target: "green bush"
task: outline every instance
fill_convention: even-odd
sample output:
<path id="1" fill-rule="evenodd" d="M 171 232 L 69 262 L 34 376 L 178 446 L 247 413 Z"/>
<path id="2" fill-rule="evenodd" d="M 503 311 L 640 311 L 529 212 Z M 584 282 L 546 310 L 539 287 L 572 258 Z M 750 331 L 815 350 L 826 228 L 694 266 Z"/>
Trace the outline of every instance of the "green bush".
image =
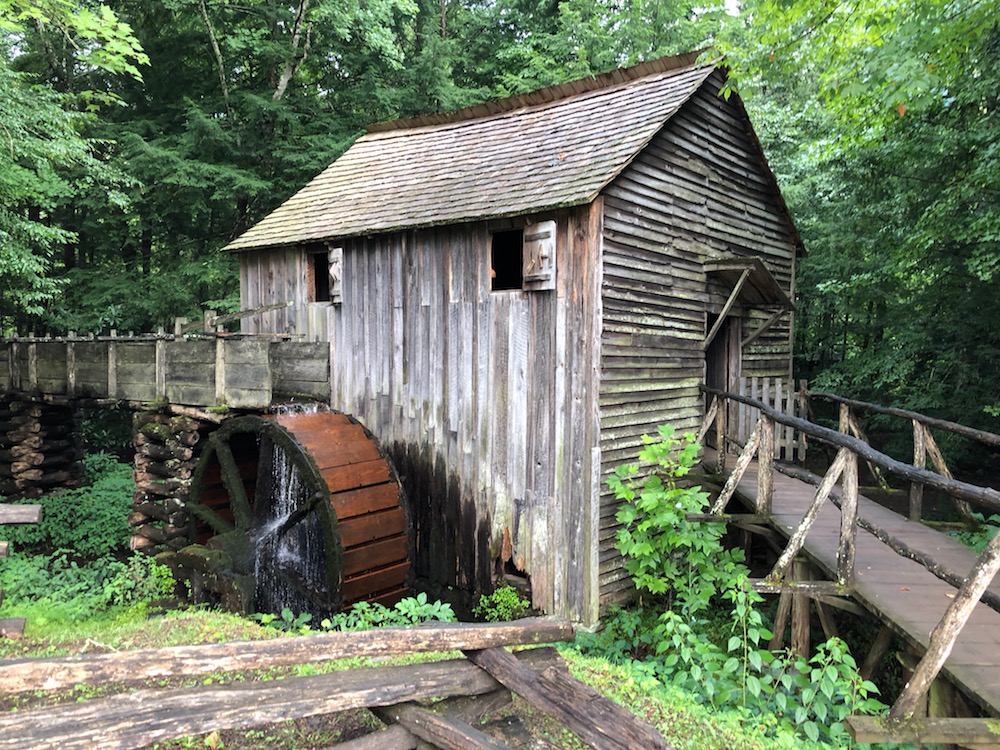
<path id="1" fill-rule="evenodd" d="M 529 601 L 523 598 L 515 587 L 509 585 L 505 585 L 495 589 L 492 593 L 481 595 L 478 603 L 472 612 L 476 617 L 487 622 L 504 622 L 523 618 L 531 615 L 531 606 Z"/>
<path id="2" fill-rule="evenodd" d="M 450 604 L 439 601 L 430 602 L 426 593 L 421 592 L 414 597 L 405 597 L 391 607 L 378 603 L 358 602 L 349 609 L 322 620 L 319 627 L 323 630 L 344 631 L 365 630 L 382 627 L 407 626 L 429 621 L 455 622 L 457 619 Z M 280 615 L 269 613 L 252 614 L 251 618 L 266 626 L 291 632 L 303 634 L 313 632 L 312 622 L 313 616 L 308 613 L 296 614 L 286 607 Z"/>
<path id="3" fill-rule="evenodd" d="M 98 557 L 126 550 L 130 534 L 128 522 L 134 488 L 131 465 L 120 462 L 110 454 L 98 453 L 83 458 L 86 485 L 76 489 L 60 490 L 44 496 L 35 502 L 42 506 L 42 519 L 39 525 L 4 526 L 4 537 L 20 548 L 42 553 L 49 553 L 59 549 L 71 549 L 80 557 Z"/>
<path id="4" fill-rule="evenodd" d="M 31 612 L 32 625 L 73 624 L 111 611 L 140 606 L 171 596 L 175 585 L 170 569 L 156 563 L 154 559 L 141 553 L 134 553 L 126 562 L 109 555 L 86 561 L 78 560 L 70 550 L 60 550 L 48 555 L 15 553 L 0 564 L 0 588 L 6 592 L 0 611 L 12 614 Z"/>
<path id="5" fill-rule="evenodd" d="M 841 720 L 850 713 L 879 713 L 886 708 L 876 698 L 877 686 L 862 679 L 845 643 L 835 638 L 820 646 L 809 661 L 788 653 L 773 654 L 763 647 L 771 636 L 757 607 L 764 600 L 749 586 L 749 575 L 740 550 L 727 550 L 722 543 L 723 524 L 690 523 L 687 515 L 705 512 L 708 496 L 697 487 L 682 487 L 680 482 L 696 464 L 699 449 L 690 433 L 679 438 L 670 426 L 662 426 L 658 438 L 645 437 L 638 463 L 619 467 L 607 483 L 623 503 L 616 517 L 622 525 L 617 542 L 637 589 L 650 595 L 647 609 L 616 613 L 602 634 L 579 641 L 581 648 L 602 651 L 614 660 L 642 657 L 645 671 L 666 684 L 704 696 L 713 707 L 739 710 L 784 732 L 795 732 L 810 741 L 839 746 L 848 739 Z M 722 626 L 710 616 L 714 607 L 726 611 Z M 641 646 L 641 654 L 628 646 L 630 639 Z"/>

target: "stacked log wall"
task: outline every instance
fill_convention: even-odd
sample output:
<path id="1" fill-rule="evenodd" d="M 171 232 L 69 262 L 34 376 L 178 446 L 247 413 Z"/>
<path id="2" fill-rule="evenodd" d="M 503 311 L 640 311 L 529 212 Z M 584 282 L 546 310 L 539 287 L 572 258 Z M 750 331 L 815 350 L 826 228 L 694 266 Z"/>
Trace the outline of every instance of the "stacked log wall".
<path id="1" fill-rule="evenodd" d="M 147 411 L 136 413 L 133 418 L 134 472 L 135 487 L 132 512 L 129 518 L 132 535 L 130 545 L 132 549 L 153 552 L 168 549 L 179 549 L 188 544 L 187 513 L 185 509 L 188 500 L 192 477 L 206 434 L 217 425 L 194 418 Z"/>
<path id="2" fill-rule="evenodd" d="M 76 487 L 82 485 L 83 469 L 80 463 L 81 451 L 76 439 L 74 411 L 68 406 L 48 404 L 14 396 L 0 400 L 0 495 L 23 498 L 36 498 L 55 487 Z"/>

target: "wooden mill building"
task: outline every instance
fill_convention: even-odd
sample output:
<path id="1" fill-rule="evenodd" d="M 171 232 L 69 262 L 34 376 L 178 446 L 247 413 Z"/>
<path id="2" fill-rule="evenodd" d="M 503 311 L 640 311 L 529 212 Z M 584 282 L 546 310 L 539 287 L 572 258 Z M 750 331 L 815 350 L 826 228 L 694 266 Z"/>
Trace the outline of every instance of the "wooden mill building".
<path id="1" fill-rule="evenodd" d="M 227 248 L 240 256 L 242 307 L 294 302 L 246 323 L 245 332 L 284 332 L 330 343 L 331 406 L 357 416 L 385 446 L 405 481 L 415 528 L 417 573 L 438 584 L 477 589 L 504 573 L 529 577 L 535 607 L 594 624 L 601 607 L 627 593 L 630 583 L 615 549 L 616 502 L 604 483 L 614 466 L 634 458 L 642 437 L 666 422 L 684 430 L 696 428 L 706 408 L 698 384 L 731 385 L 739 375 L 790 376 L 794 263 L 801 244 L 738 95 L 721 97 L 725 73 L 688 55 L 668 58 L 460 111 L 373 126 L 346 153 L 294 196 Z"/>

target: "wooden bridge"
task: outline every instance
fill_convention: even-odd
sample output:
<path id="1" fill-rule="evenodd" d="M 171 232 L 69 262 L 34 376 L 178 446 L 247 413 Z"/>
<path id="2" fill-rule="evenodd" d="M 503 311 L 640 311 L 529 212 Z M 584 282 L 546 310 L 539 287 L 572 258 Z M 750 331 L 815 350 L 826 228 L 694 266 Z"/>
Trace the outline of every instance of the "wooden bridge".
<path id="1" fill-rule="evenodd" d="M 922 657 L 911 666 L 912 675 L 885 722 L 869 717 L 852 717 L 848 727 L 861 742 L 897 741 L 956 743 L 966 747 L 996 747 L 996 721 L 957 717 L 952 685 L 974 704 L 974 712 L 1000 718 L 1000 585 L 993 580 L 1000 567 L 1000 535 L 978 556 L 955 540 L 920 523 L 923 486 L 931 486 L 951 496 L 961 517 L 968 517 L 971 502 L 995 512 L 1000 509 L 1000 491 L 954 480 L 931 434 L 932 426 L 1000 447 L 1000 436 L 913 413 L 819 394 L 840 404 L 839 432 L 777 409 L 792 402 L 772 393 L 770 404 L 748 395 L 704 389 L 714 397 L 698 439 L 703 440 L 711 430 L 726 437 L 722 444 L 738 448 L 738 455 L 724 450 L 706 450 L 706 460 L 728 479 L 706 520 L 716 519 L 759 531 L 778 531 L 780 555 L 770 574 L 754 583 L 760 592 L 780 593 L 773 646 L 779 646 L 790 617 L 792 648 L 808 652 L 809 600 L 814 600 L 827 635 L 834 629 L 826 608 L 832 605 L 853 610 L 859 605 L 884 624 L 861 671 L 868 676 L 884 655 L 894 632 Z M 870 409 L 913 421 L 915 454 L 913 465 L 898 461 L 871 448 L 853 415 L 856 409 Z M 898 515 L 858 493 L 858 460 L 866 462 L 872 475 L 882 483 L 886 471 L 910 481 L 910 519 Z M 776 434 L 795 430 L 784 449 L 801 450 L 806 441 L 822 443 L 838 451 L 824 478 L 776 460 Z M 806 581 L 804 559 L 831 580 Z M 734 497 L 753 512 L 723 514 Z M 747 435 L 745 414 L 754 415 L 754 427 Z M 929 453 L 935 472 L 924 468 Z"/>

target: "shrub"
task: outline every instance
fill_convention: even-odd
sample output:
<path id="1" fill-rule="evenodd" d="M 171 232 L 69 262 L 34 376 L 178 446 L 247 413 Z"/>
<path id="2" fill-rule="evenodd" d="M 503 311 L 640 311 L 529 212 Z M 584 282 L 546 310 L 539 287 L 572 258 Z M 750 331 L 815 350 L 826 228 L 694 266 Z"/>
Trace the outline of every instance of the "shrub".
<path id="1" fill-rule="evenodd" d="M 859 676 L 855 661 L 842 641 L 834 638 L 821 646 L 810 661 L 788 653 L 772 654 L 762 646 L 771 636 L 757 607 L 763 598 L 749 586 L 749 575 L 740 550 L 726 550 L 722 543 L 723 525 L 688 522 L 687 515 L 704 511 L 708 496 L 697 487 L 684 487 L 679 483 L 695 465 L 699 449 L 690 433 L 679 438 L 672 427 L 662 426 L 656 439 L 645 436 L 639 462 L 619 467 L 607 482 L 623 503 L 616 517 L 622 523 L 617 543 L 637 589 L 650 593 L 655 612 L 640 610 L 637 615 L 617 614 L 611 622 L 612 632 L 581 642 L 583 648 L 609 648 L 614 659 L 625 658 L 628 639 L 645 627 L 639 642 L 644 646 L 644 669 L 665 683 L 703 695 L 715 707 L 740 709 L 755 717 L 768 716 L 772 726 L 799 733 L 811 741 L 839 745 L 847 738 L 841 719 L 852 712 L 877 713 L 886 707 L 875 698 L 877 687 Z M 721 643 L 711 635 L 719 629 L 708 617 L 711 606 L 724 607 L 729 613 Z"/>
<path id="2" fill-rule="evenodd" d="M 476 617 L 487 622 L 501 622 L 514 620 L 526 617 L 531 614 L 531 606 L 529 600 L 522 598 L 516 587 L 505 585 L 498 588 L 489 594 L 481 595 L 478 603 L 473 612 Z"/>
<path id="3" fill-rule="evenodd" d="M 83 459 L 86 485 L 79 488 L 53 492 L 35 501 L 42 506 L 41 524 L 4 527 L 4 537 L 23 548 L 48 553 L 60 549 L 70 549 L 82 557 L 98 557 L 126 550 L 129 538 L 128 516 L 131 509 L 134 485 L 130 465 L 119 462 L 114 456 L 98 452 Z"/>

